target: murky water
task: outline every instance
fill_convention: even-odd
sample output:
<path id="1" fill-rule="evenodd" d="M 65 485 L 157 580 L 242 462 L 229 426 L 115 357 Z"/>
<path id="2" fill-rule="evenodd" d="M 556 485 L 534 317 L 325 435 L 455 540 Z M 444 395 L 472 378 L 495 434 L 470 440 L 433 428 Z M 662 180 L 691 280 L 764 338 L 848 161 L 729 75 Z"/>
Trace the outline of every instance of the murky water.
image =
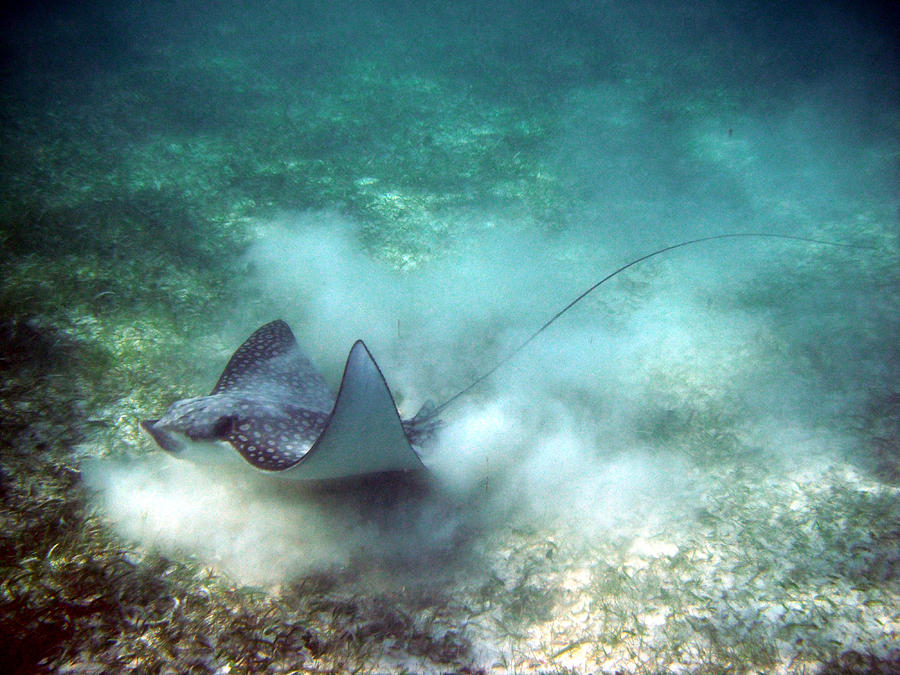
<path id="1" fill-rule="evenodd" d="M 744 5 L 676 7 L 648 3 L 270 3 L 38 6 L 4 16 L 0 324 L 2 579 L 3 660 L 23 672 L 283 672 L 296 670 L 590 672 L 889 672 L 898 666 L 900 410 L 898 398 L 897 130 L 896 9 L 814 4 L 792 11 Z M 166 456 L 137 426 L 175 400 L 208 393 L 232 352 L 257 326 L 282 317 L 333 388 L 353 340 L 365 339 L 406 417 L 428 400 L 442 402 L 485 373 L 582 291 L 630 260 L 678 241 L 728 232 L 765 232 L 852 244 L 851 248 L 782 240 L 723 240 L 672 251 L 622 273 L 574 307 L 496 373 L 444 411 L 442 432 L 422 453 L 436 485 L 430 494 L 373 506 L 357 495 L 316 498 L 246 467 L 210 470 Z"/>

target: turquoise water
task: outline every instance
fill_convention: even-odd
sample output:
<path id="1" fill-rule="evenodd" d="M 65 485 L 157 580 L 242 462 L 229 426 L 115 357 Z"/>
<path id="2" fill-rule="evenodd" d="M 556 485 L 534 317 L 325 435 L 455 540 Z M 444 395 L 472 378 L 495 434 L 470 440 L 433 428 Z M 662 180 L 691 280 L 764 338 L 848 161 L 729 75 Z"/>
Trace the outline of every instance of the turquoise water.
<path id="1" fill-rule="evenodd" d="M 3 14 L 0 203 L 0 390 L 0 485 L 3 660 L 23 672 L 192 671 L 201 672 L 365 671 L 670 672 L 854 672 L 898 668 L 900 409 L 898 405 L 898 16 L 890 4 L 812 3 L 770 9 L 747 3 L 569 3 L 382 2 L 160 3 L 40 3 Z M 208 393 L 233 350 L 259 325 L 282 317 L 333 388 L 353 341 L 362 337 L 373 352 L 405 417 L 429 400 L 443 401 L 483 374 L 583 290 L 631 259 L 688 238 L 750 230 L 854 244 L 854 249 L 775 240 L 713 242 L 663 255 L 618 276 L 582 301 L 496 374 L 444 411 L 444 429 L 422 456 L 440 487 L 437 496 L 373 515 L 353 500 L 312 501 L 265 475 L 204 469 L 167 457 L 138 428 L 176 399 Z"/>

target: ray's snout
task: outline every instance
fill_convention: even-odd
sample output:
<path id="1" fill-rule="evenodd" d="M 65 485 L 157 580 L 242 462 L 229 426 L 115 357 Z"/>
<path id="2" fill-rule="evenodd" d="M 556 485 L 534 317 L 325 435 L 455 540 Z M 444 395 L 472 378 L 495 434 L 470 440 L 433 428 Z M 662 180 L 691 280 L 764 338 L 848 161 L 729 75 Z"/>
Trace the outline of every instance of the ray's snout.
<path id="1" fill-rule="evenodd" d="M 167 432 L 156 425 L 160 421 L 157 419 L 155 420 L 144 420 L 140 422 L 141 428 L 148 433 L 161 448 L 176 455 L 180 449 L 179 443 Z"/>

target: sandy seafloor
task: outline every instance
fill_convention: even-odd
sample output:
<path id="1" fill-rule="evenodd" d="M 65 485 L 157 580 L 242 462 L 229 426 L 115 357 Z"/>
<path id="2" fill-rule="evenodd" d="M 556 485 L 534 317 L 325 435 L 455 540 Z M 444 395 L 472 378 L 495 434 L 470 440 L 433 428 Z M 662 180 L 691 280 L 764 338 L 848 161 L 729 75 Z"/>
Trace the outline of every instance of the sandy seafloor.
<path id="1" fill-rule="evenodd" d="M 590 673 L 899 672 L 900 668 L 900 266 L 898 262 L 898 13 L 892 3 L 767 3 L 395 2 L 31 3 L 2 14 L 0 156 L 0 661 L 10 673 L 563 672 Z M 315 499 L 268 474 L 187 464 L 165 455 L 137 427 L 176 399 L 207 393 L 240 342 L 262 323 L 281 317 L 335 388 L 351 342 L 362 337 L 375 355 L 404 415 L 449 398 L 506 355 L 580 292 L 630 259 L 683 240 L 728 232 L 763 232 L 850 244 L 846 247 L 773 239 L 719 241 L 681 249 L 638 265 L 596 290 L 490 378 L 444 411 L 442 432 L 422 453 L 436 484 L 429 496 L 369 506 L 353 493 Z"/>

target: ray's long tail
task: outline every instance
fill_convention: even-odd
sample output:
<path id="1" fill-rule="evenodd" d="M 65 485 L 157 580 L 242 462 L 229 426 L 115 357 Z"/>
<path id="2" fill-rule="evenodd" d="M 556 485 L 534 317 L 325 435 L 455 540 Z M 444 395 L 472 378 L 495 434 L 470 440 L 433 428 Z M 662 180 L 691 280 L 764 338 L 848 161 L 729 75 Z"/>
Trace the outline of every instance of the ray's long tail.
<path id="1" fill-rule="evenodd" d="M 628 262 L 604 277 L 585 290 L 553 315 L 520 344 L 488 370 L 467 386 L 437 406 L 427 402 L 411 421 L 423 428 L 431 420 L 436 421 L 439 414 L 451 404 L 487 379 L 516 356 L 549 327 L 588 295 L 609 280 L 628 269 L 651 258 L 676 249 L 715 240 L 742 238 L 760 238 L 777 239 L 856 249 L 875 250 L 871 247 L 816 239 L 798 236 L 767 233 L 729 233 L 702 237 L 684 241 L 658 249 Z"/>

